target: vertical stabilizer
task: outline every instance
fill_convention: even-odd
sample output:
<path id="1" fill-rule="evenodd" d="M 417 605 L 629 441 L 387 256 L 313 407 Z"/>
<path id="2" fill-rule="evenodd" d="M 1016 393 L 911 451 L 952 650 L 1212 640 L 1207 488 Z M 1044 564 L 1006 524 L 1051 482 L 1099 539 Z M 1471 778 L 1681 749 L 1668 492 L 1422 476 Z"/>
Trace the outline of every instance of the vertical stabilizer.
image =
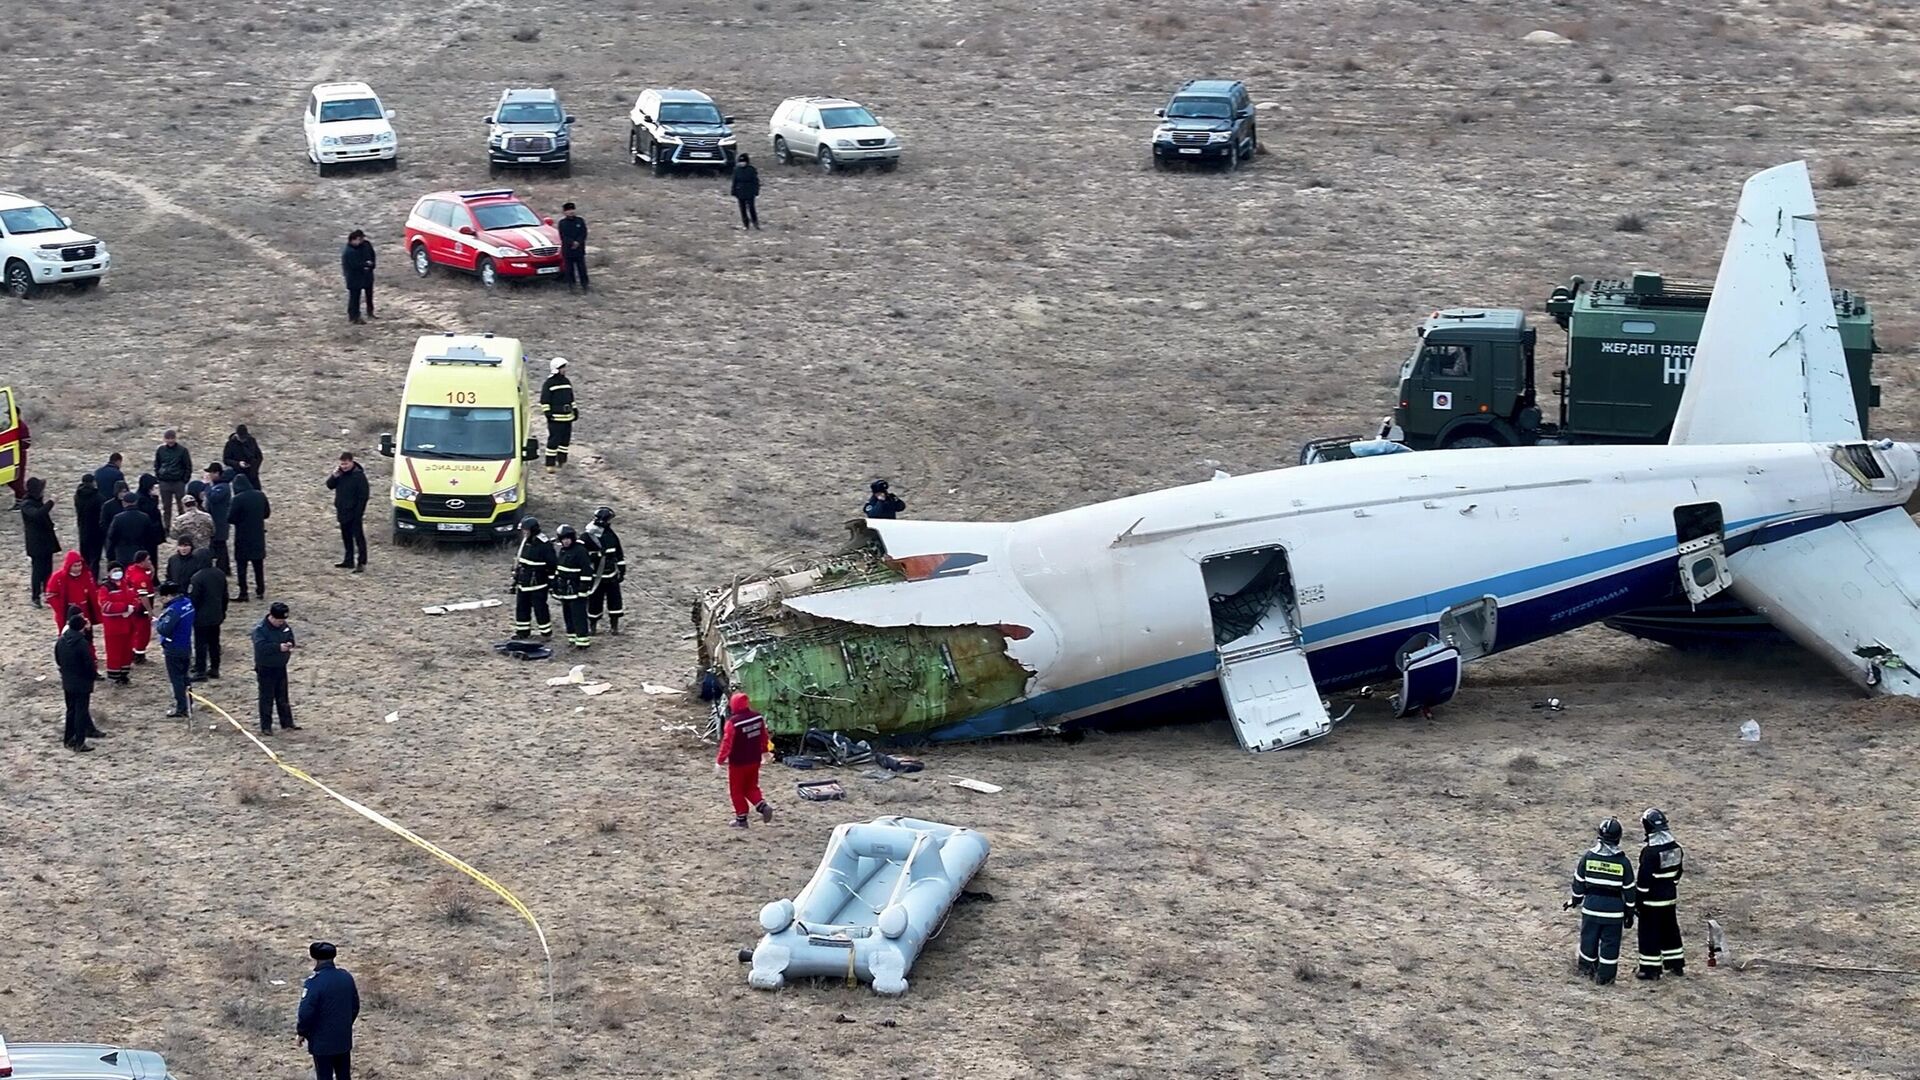
<path id="1" fill-rule="evenodd" d="M 1791 162 L 1755 174 L 1745 183 L 1671 436 L 1672 445 L 1857 441 L 1861 434 L 1815 219 L 1816 210 L 1806 162 Z"/>

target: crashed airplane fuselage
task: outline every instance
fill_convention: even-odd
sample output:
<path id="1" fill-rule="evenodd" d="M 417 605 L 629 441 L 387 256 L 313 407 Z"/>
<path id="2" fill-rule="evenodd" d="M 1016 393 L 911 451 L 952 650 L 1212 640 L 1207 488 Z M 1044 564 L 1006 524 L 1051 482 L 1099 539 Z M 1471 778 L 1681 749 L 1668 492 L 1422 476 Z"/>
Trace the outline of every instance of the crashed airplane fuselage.
<path id="1" fill-rule="evenodd" d="M 895 520 L 865 522 L 854 551 L 807 569 L 709 592 L 699 610 L 703 660 L 752 696 L 780 734 L 820 727 L 861 733 L 970 738 L 1062 725 L 1217 679 L 1240 741 L 1253 750 L 1291 745 L 1329 730 L 1322 694 L 1371 682 L 1393 684 L 1401 713 L 1439 705 L 1455 693 L 1462 664 L 1684 593 L 1695 602 L 1728 590 L 1866 686 L 1910 694 L 1918 687 L 1899 655 L 1920 655 L 1920 534 L 1902 509 L 1920 479 L 1920 457 L 1910 445 L 1859 440 L 1802 164 L 1759 173 L 1745 191 L 1671 445 L 1464 450 L 1362 459 L 1214 480 L 1004 524 Z"/>

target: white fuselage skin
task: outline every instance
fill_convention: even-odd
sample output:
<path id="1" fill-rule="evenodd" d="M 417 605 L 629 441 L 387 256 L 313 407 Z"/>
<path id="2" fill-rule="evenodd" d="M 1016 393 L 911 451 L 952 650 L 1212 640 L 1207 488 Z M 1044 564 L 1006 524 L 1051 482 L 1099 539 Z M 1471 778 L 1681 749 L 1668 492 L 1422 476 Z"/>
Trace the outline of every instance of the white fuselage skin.
<path id="1" fill-rule="evenodd" d="M 1394 654 L 1450 607 L 1492 596 L 1500 609 L 1494 653 L 1672 596 L 1679 583 L 1675 507 L 1718 502 L 1730 551 L 1821 523 L 1902 505 L 1914 493 L 1920 462 L 1913 445 L 1873 443 L 1890 481 L 1869 492 L 1832 461 L 1833 444 L 1495 448 L 1395 455 L 1271 471 L 1138 495 L 1005 525 L 1001 550 L 980 551 L 979 534 L 944 547 L 988 556 L 968 577 L 997 579 L 1008 607 L 1023 594 L 1032 609 L 1006 612 L 1001 622 L 1028 626 L 1032 634 L 1009 642 L 1009 654 L 1035 672 L 1026 698 L 983 718 L 975 733 L 1026 728 L 1089 715 L 1214 679 L 1217 657 L 1202 561 L 1213 556 L 1276 546 L 1285 549 L 1297 599 L 1301 634 L 1317 686 L 1328 691 L 1395 676 Z M 901 534 L 938 549 L 940 522 L 899 522 L 927 530 Z"/>

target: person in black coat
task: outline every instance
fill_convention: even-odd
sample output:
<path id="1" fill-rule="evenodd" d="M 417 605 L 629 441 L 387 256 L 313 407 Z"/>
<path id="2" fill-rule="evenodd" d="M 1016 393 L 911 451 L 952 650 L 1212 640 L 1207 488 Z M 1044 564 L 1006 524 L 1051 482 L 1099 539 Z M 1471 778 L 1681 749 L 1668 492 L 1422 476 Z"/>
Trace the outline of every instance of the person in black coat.
<path id="1" fill-rule="evenodd" d="M 25 548 L 30 564 L 30 600 L 35 607 L 41 606 L 43 593 L 52 572 L 52 559 L 61 549 L 52 518 L 53 502 L 45 498 L 45 481 L 38 477 L 31 477 L 25 483 L 25 498 L 18 508 L 21 515 Z"/>
<path id="2" fill-rule="evenodd" d="M 90 734 L 97 734 L 90 714 L 90 700 L 94 686 L 100 677 L 91 639 L 91 629 L 77 607 L 70 607 L 65 627 L 54 648 L 55 663 L 60 673 L 65 700 L 65 720 L 64 745 L 78 752 L 89 752 L 93 749 L 85 741 Z"/>
<path id="3" fill-rule="evenodd" d="M 198 550 L 190 537 L 183 536 L 177 539 L 175 553 L 168 557 L 162 580 L 177 586 L 182 593 L 186 592 L 191 581 L 201 568 L 212 564 L 211 552 Z"/>
<path id="4" fill-rule="evenodd" d="M 355 573 L 363 572 L 367 561 L 367 543 L 363 525 L 364 514 L 370 500 L 370 488 L 364 469 L 355 459 L 351 452 L 342 452 L 335 471 L 326 479 L 326 486 L 334 492 L 334 504 L 344 550 L 343 560 L 335 565 L 340 568 L 353 568 Z"/>
<path id="5" fill-rule="evenodd" d="M 204 488 L 199 494 L 202 506 L 214 520 L 213 558 L 222 570 L 231 573 L 229 550 L 229 513 L 232 490 L 225 467 L 217 462 L 204 469 Z"/>
<path id="6" fill-rule="evenodd" d="M 110 495 L 100 490 L 95 474 L 82 474 L 74 495 L 75 524 L 79 534 L 79 548 L 91 574 L 98 580 L 101 560 L 105 544 L 105 524 L 101 519 L 102 510 Z"/>
<path id="7" fill-rule="evenodd" d="M 247 570 L 253 568 L 257 594 L 264 599 L 266 595 L 264 585 L 264 560 L 266 556 L 266 522 L 272 513 L 267 497 L 255 488 L 248 476 L 243 473 L 234 477 L 232 497 L 229 506 L 229 522 L 232 534 L 232 557 L 236 565 L 238 592 L 236 599 L 243 602 L 249 599 Z"/>
<path id="8" fill-rule="evenodd" d="M 363 230 L 354 229 L 349 234 L 341 256 L 343 274 L 348 295 L 347 308 L 350 323 L 361 323 L 361 300 L 364 295 L 367 320 L 374 319 L 373 286 L 377 255 L 374 246 L 367 239 Z"/>
<path id="9" fill-rule="evenodd" d="M 561 240 L 562 274 L 568 284 L 569 291 L 589 291 L 587 261 L 588 226 L 583 217 L 578 216 L 574 202 L 565 202 L 562 207 L 562 216 L 556 226 Z"/>
<path id="10" fill-rule="evenodd" d="M 361 1009 L 357 987 L 350 973 L 335 966 L 337 950 L 331 942 L 311 942 L 309 953 L 315 962 L 314 973 L 306 979 L 297 1015 L 297 1042 L 305 1045 L 314 1060 L 316 1080 L 349 1080 L 353 1025 Z"/>
<path id="11" fill-rule="evenodd" d="M 109 455 L 108 461 L 93 472 L 97 485 L 104 496 L 113 497 L 116 493 L 116 485 L 126 482 L 122 466 L 124 456 L 120 453 L 116 452 Z"/>
<path id="12" fill-rule="evenodd" d="M 751 228 L 760 229 L 755 202 L 760 190 L 760 180 L 756 168 L 750 164 L 749 154 L 742 153 L 738 157 L 731 181 L 731 193 L 738 203 L 743 229 Z"/>
<path id="13" fill-rule="evenodd" d="M 132 565 L 138 552 L 149 550 L 148 543 L 151 522 L 147 514 L 138 507 L 134 493 L 128 491 L 121 494 L 117 504 L 120 508 L 112 518 L 106 530 L 105 541 L 107 557 L 123 566 Z"/>
<path id="14" fill-rule="evenodd" d="M 143 548 L 151 552 L 159 552 L 164 545 L 167 533 L 166 523 L 157 489 L 159 482 L 153 474 L 142 474 L 139 479 L 136 494 L 137 505 L 149 519 L 149 528 L 144 538 Z"/>
<path id="15" fill-rule="evenodd" d="M 222 459 L 226 467 L 227 478 L 230 482 L 235 474 L 246 475 L 256 490 L 264 490 L 260 475 L 260 468 L 263 456 L 259 443 L 249 432 L 247 425 L 241 423 L 229 437 L 224 447 Z"/>
<path id="16" fill-rule="evenodd" d="M 227 574 L 225 568 L 209 563 L 196 571 L 188 583 L 188 595 L 194 609 L 194 662 L 190 677 L 194 680 L 219 679 L 222 655 L 220 633 L 228 608 Z"/>

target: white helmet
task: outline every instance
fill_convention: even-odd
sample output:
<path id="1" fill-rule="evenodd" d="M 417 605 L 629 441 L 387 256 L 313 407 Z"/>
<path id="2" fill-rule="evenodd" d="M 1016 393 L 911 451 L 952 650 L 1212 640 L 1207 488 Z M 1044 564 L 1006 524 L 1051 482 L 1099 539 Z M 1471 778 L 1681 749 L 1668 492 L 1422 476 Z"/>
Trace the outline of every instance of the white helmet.
<path id="1" fill-rule="evenodd" d="M 568 360 L 564 357 L 555 356 L 550 362 L 550 369 L 551 373 L 557 374 L 568 364 Z"/>

